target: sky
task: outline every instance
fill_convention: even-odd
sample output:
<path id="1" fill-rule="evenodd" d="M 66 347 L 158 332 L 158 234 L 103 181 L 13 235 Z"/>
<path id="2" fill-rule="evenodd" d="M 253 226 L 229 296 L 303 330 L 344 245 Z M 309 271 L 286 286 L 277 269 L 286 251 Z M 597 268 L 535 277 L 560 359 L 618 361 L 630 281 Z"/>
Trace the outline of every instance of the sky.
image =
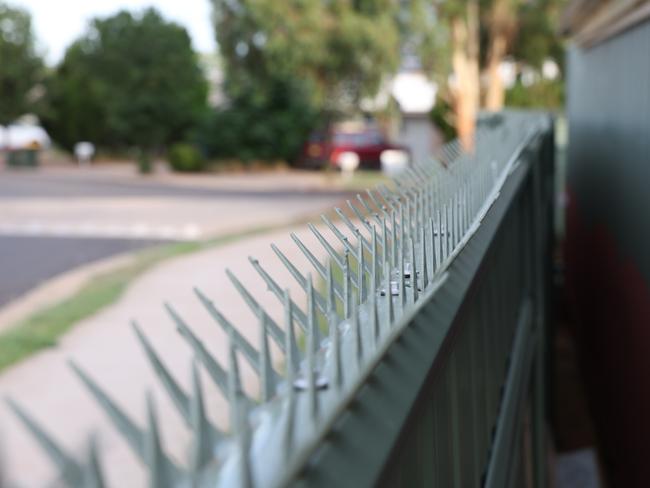
<path id="1" fill-rule="evenodd" d="M 209 0 L 10 0 L 6 3 L 24 8 L 32 14 L 33 25 L 40 49 L 44 54 L 48 64 L 55 64 L 61 59 L 67 46 L 85 31 L 89 21 L 93 17 L 110 15 L 122 9 L 139 10 L 152 6 L 158 9 L 164 17 L 184 26 L 191 36 L 194 49 L 200 52 L 213 52 L 216 48 L 213 29 L 211 23 L 211 9 Z"/>

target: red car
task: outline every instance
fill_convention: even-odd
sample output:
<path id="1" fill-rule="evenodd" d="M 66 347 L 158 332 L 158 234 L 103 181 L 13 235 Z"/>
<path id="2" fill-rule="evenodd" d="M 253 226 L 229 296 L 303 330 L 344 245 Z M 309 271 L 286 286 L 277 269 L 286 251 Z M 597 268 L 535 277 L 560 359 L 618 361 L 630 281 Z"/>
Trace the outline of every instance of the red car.
<path id="1" fill-rule="evenodd" d="M 352 155 L 353 165 L 355 160 L 359 169 L 382 169 L 381 156 L 386 151 L 390 151 L 394 154 L 399 153 L 408 159 L 409 152 L 407 148 L 389 143 L 378 129 L 348 130 L 334 129 L 327 132 L 314 132 L 305 144 L 299 161 L 302 167 L 321 168 L 329 165 L 334 168 L 341 168 L 341 164 Z"/>

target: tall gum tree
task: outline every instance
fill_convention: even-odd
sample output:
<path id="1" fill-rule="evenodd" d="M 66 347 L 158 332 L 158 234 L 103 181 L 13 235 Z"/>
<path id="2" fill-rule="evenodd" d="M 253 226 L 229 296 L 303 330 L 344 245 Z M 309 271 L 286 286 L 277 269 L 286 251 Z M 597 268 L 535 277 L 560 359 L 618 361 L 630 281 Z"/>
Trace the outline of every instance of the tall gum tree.
<path id="1" fill-rule="evenodd" d="M 11 7 L 0 0 L 0 125 L 7 125 L 34 108 L 35 97 L 33 91 L 41 79 L 43 72 L 43 63 L 36 51 L 31 19 L 28 13 L 22 9 Z"/>

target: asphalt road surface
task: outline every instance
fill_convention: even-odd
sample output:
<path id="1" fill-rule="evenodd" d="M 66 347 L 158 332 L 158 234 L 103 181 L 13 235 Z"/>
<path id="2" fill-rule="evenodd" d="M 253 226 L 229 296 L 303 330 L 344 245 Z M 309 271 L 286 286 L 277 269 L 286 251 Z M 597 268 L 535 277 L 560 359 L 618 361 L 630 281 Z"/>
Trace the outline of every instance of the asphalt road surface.
<path id="1" fill-rule="evenodd" d="M 52 171 L 0 171 L 0 307 L 18 297 L 46 280 L 75 267 L 118 254 L 174 240 L 194 240 L 206 235 L 228 233 L 278 222 L 279 217 L 294 218 L 306 213 L 314 212 L 341 200 L 346 193 L 338 189 L 321 188 L 314 190 L 299 177 L 266 177 L 257 175 L 240 179 L 237 185 L 228 184 L 226 179 L 212 180 L 216 185 L 193 185 L 165 181 L 145 180 L 136 176 L 117 178 L 95 170 L 63 173 Z"/>
<path id="2" fill-rule="evenodd" d="M 40 284 L 42 282 L 72 268 L 124 252 L 132 251 L 160 243 L 160 241 L 112 239 L 48 237 L 0 236 L 0 307 Z"/>
<path id="3" fill-rule="evenodd" d="M 314 191 L 309 188 L 291 187 L 283 184 L 280 188 L 251 189 L 220 186 L 216 188 L 176 185 L 162 182 L 133 180 L 125 182 L 111 180 L 95 175 L 84 176 L 40 174 L 19 170 L 10 171 L 0 172 L 0 198 L 28 198 L 32 197 L 49 198 L 138 197 L 154 197 L 158 196 L 176 198 L 190 197 L 195 198 L 215 198 L 248 199 L 275 197 L 302 200 L 325 195 L 343 198 L 350 193 L 339 189 Z"/>

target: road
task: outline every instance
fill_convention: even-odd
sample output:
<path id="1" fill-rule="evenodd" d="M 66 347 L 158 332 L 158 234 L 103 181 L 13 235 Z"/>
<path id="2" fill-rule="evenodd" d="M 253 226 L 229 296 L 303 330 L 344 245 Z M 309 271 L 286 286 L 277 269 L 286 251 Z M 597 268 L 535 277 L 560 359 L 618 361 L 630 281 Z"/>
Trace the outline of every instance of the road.
<path id="1" fill-rule="evenodd" d="M 162 241 L 137 239 L 104 239 L 86 238 L 7 236 L 0 236 L 0 307 L 17 298 L 42 282 L 72 268 L 120 253 L 132 251 L 159 243 Z"/>
<path id="2" fill-rule="evenodd" d="M 146 179 L 123 170 L 113 171 L 87 169 L 76 171 L 0 171 L 0 307 L 19 297 L 42 282 L 74 267 L 118 254 L 169 241 L 203 239 L 256 227 L 287 223 L 319 211 L 341 200 L 345 193 L 337 189 L 329 189 L 311 175 L 257 175 L 227 177 L 181 178 L 173 177 Z"/>

